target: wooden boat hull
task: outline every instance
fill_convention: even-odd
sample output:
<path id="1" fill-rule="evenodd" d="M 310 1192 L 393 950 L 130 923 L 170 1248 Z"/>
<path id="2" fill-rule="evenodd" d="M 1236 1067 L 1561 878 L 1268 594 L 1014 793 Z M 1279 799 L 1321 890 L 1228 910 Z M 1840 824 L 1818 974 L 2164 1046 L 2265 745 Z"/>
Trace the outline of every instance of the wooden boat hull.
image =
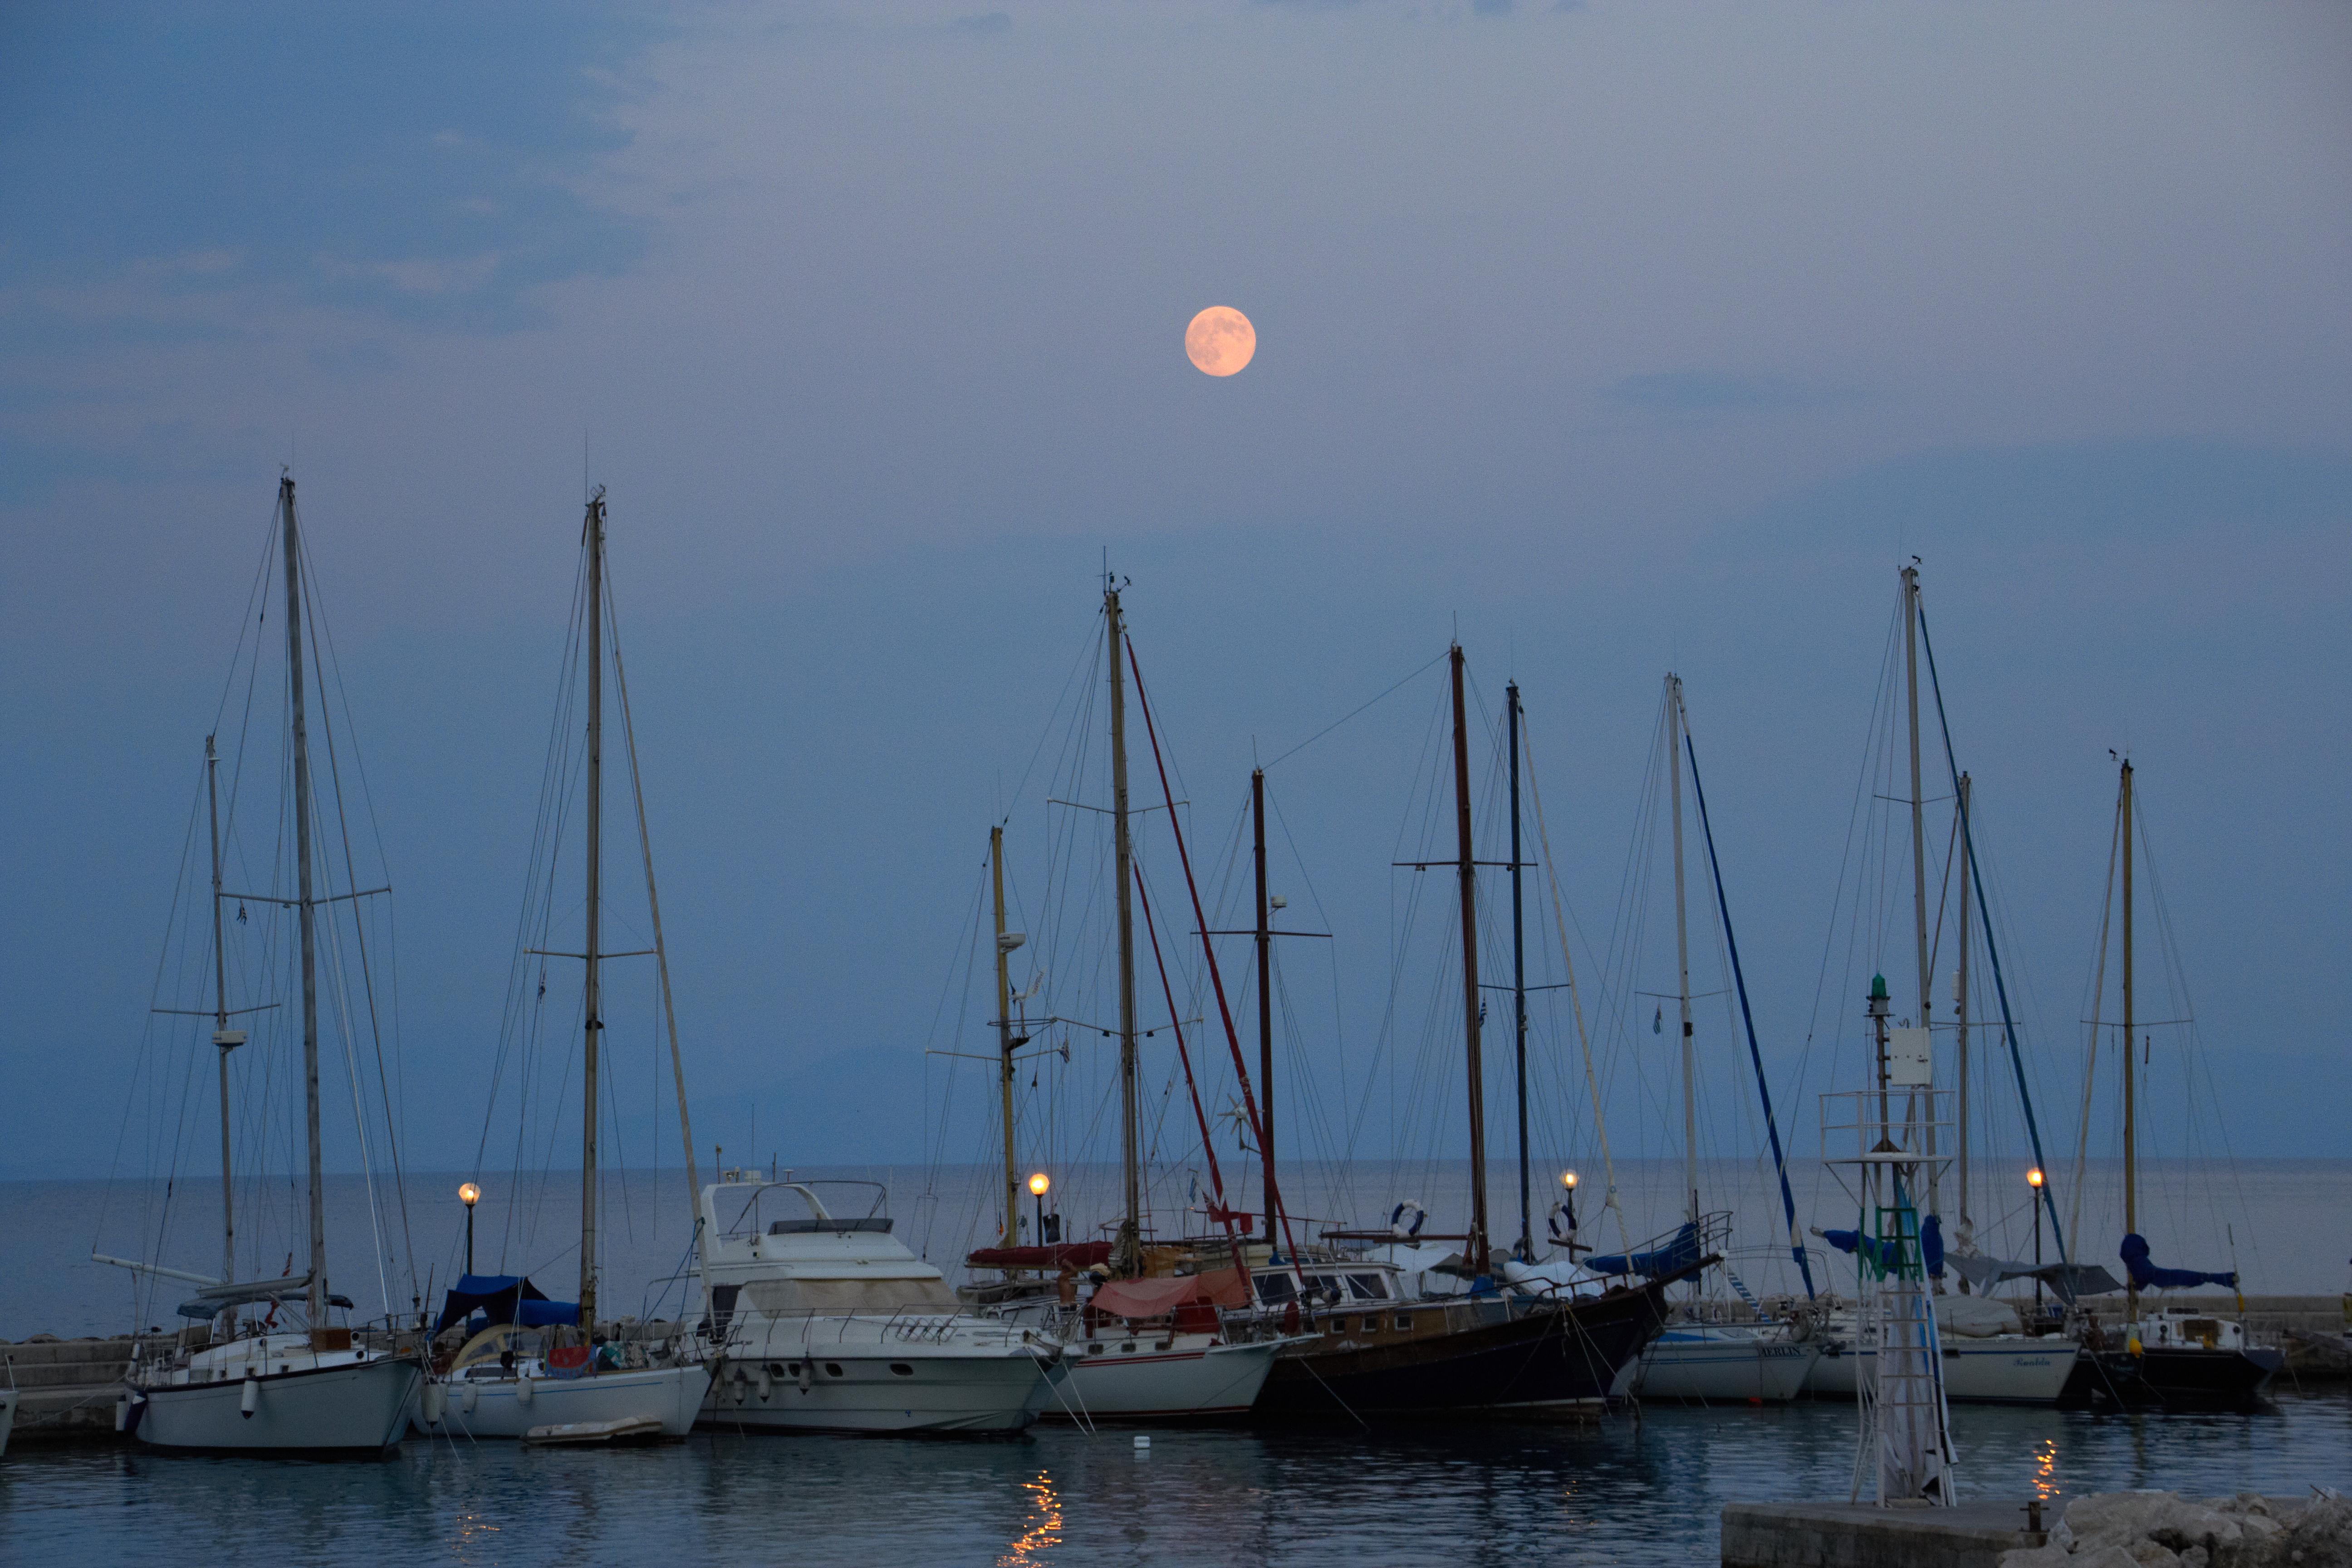
<path id="1" fill-rule="evenodd" d="M 1269 1421 L 1464 1415 L 1544 1419 L 1604 1406 L 1621 1373 L 1664 1327 L 1668 1279 L 1591 1298 L 1556 1302 L 1499 1297 L 1412 1305 L 1411 1313 L 1449 1313 L 1445 1331 L 1417 1333 L 1391 1342 L 1366 1342 L 1329 1331 L 1277 1357 L 1253 1414 Z"/>
<path id="2" fill-rule="evenodd" d="M 2087 1370 L 2071 1391 L 2087 1403 L 2133 1409 L 2210 1411 L 2246 1410 L 2258 1406 L 2272 1378 L 2284 1360 L 2282 1352 L 2273 1349 L 2207 1349 L 2200 1347 L 2150 1347 L 2138 1356 L 2126 1352 L 2085 1352 L 2083 1361 Z"/>

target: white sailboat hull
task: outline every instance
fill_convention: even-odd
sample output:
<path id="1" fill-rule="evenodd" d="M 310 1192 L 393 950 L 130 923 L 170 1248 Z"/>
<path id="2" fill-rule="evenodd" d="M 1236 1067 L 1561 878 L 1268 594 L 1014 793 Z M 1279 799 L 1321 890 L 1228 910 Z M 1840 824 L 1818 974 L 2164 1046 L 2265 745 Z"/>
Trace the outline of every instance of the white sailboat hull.
<path id="1" fill-rule="evenodd" d="M 2007 1335 L 1978 1339 L 1948 1339 L 1943 1343 L 1942 1366 L 1945 1397 L 1948 1403 L 2054 1405 L 2079 1357 L 2079 1348 L 2070 1342 Z M 1875 1375 L 1875 1352 L 1835 1342 L 1826 1346 L 1806 1378 L 1804 1393 L 1816 1397 L 1855 1398 L 1857 1378 Z"/>
<path id="2" fill-rule="evenodd" d="M 421 1378 L 420 1366 L 411 1358 L 380 1357 L 241 1378 L 149 1387 L 133 1394 L 133 1434 L 141 1443 L 154 1448 L 196 1452 L 298 1452 L 318 1454 L 384 1455 L 403 1436 Z"/>
<path id="3" fill-rule="evenodd" d="M 1051 1404 L 1043 1411 L 1045 1418 L 1122 1421 L 1202 1419 L 1246 1415 L 1265 1384 L 1283 1342 L 1221 1343 L 1206 1333 L 1166 1337 L 1097 1342 L 1103 1348 L 1075 1354 L 1064 1394 L 1068 1405 Z"/>
<path id="4" fill-rule="evenodd" d="M 691 1431 L 712 1382 L 709 1369 L 698 1363 L 681 1366 L 607 1372 L 570 1379 L 463 1376 L 433 1384 L 412 1415 L 411 1426 L 419 1435 L 493 1439 L 518 1439 L 546 1426 L 646 1419 L 659 1421 L 662 1436 L 682 1437 Z"/>
<path id="5" fill-rule="evenodd" d="M 1761 1332 L 1738 1326 L 1672 1325 L 1639 1357 L 1624 1392 L 1647 1400 L 1729 1404 L 1785 1403 L 1798 1396 L 1822 1352 L 1814 1343 L 1794 1341 L 1777 1331 Z"/>

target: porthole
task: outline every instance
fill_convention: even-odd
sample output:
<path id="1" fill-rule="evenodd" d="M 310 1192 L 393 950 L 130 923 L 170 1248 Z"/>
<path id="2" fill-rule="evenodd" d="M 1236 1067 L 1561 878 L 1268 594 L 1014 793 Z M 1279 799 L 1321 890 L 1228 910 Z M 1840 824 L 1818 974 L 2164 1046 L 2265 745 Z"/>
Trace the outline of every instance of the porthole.
<path id="1" fill-rule="evenodd" d="M 914 1370 L 910 1364 L 900 1363 L 892 1363 L 889 1369 L 893 1374 L 900 1376 L 913 1376 Z"/>
<path id="2" fill-rule="evenodd" d="M 1400 1331 L 1410 1331 L 1412 1327 L 1412 1321 L 1410 1314 L 1401 1313 L 1395 1315 L 1394 1323 L 1395 1329 Z"/>
<path id="3" fill-rule="evenodd" d="M 839 1377 L 844 1375 L 842 1367 L 839 1363 L 828 1363 L 824 1364 L 827 1374 L 835 1377 Z"/>

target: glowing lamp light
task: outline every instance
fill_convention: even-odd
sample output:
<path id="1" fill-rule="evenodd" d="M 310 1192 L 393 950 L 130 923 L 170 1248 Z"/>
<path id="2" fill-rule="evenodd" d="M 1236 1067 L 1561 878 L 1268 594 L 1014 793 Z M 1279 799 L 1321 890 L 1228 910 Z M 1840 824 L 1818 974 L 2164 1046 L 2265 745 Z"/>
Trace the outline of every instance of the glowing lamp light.
<path id="1" fill-rule="evenodd" d="M 460 1184 L 457 1192 L 461 1201 L 469 1210 L 477 1204 L 481 1194 L 481 1191 L 478 1184 L 469 1181 Z"/>
<path id="2" fill-rule="evenodd" d="M 2042 1187 L 2045 1182 L 2044 1173 L 2038 1167 L 2029 1169 L 2026 1178 L 2029 1186 L 2037 1190 Z"/>
<path id="3" fill-rule="evenodd" d="M 1042 1198 L 1049 1189 L 1051 1184 L 1049 1178 L 1043 1171 L 1031 1175 L 1027 1182 L 1028 1190 L 1034 1195 Z"/>
<path id="4" fill-rule="evenodd" d="M 1562 1172 L 1560 1178 L 1562 1188 L 1571 1193 L 1578 1187 L 1580 1180 L 1579 1173 L 1572 1169 Z"/>

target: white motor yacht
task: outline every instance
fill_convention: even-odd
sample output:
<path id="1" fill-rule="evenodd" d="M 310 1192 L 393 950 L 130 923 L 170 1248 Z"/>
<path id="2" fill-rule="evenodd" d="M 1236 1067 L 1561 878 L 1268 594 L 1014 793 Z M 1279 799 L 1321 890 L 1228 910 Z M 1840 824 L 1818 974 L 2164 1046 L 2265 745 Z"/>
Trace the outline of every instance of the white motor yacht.
<path id="1" fill-rule="evenodd" d="M 856 1217 L 834 1215 L 814 1189 L 816 1184 L 872 1185 L 876 1184 L 815 1184 L 732 1171 L 702 1192 L 704 1317 L 697 1332 L 717 1371 L 702 1422 L 722 1429 L 881 1433 L 1010 1433 L 1024 1429 L 1058 1399 L 1069 1371 L 1061 1343 L 1047 1332 L 965 1310 L 938 1268 L 917 1257 L 892 1235 L 893 1220 L 877 1212 Z M 799 1213 L 765 1214 L 761 1200 L 778 1196 Z"/>

